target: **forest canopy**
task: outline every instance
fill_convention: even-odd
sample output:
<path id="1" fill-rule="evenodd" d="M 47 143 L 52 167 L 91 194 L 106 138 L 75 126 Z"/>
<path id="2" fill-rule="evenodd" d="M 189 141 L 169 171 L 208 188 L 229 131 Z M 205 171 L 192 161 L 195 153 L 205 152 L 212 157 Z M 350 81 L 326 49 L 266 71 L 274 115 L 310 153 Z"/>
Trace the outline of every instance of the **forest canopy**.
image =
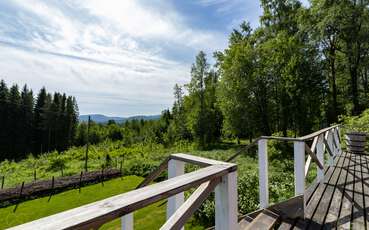
<path id="1" fill-rule="evenodd" d="M 59 93 L 50 94 L 43 87 L 35 97 L 32 91 L 25 84 L 20 91 L 18 85 L 14 85 L 9 88 L 3 80 L 0 80 L 0 86 L 0 160 L 5 159 L 19 159 L 23 158 L 29 153 L 39 153 L 54 150 L 62 151 L 67 149 L 74 144 L 78 122 L 78 108 L 76 100 L 74 97 Z"/>

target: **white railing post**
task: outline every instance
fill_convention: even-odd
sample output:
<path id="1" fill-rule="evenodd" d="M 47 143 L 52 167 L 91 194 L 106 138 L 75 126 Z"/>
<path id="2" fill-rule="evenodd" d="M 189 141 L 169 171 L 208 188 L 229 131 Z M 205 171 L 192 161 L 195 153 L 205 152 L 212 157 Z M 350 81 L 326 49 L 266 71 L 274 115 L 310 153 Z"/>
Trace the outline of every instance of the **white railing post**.
<path id="1" fill-rule="evenodd" d="M 215 189 L 215 230 L 223 230 L 238 229 L 238 206 L 237 183 L 237 170 L 222 177 L 222 181 L 219 183 Z"/>
<path id="2" fill-rule="evenodd" d="M 174 196 L 168 198 L 167 207 L 167 211 L 166 213 L 167 221 L 175 212 L 184 202 L 184 193 L 182 192 Z M 185 163 L 181 161 L 171 159 L 168 163 L 168 179 L 171 178 L 185 174 L 184 173 L 184 171 Z"/>
<path id="3" fill-rule="evenodd" d="M 305 177 L 304 173 L 305 165 L 305 142 L 301 141 L 295 141 L 294 144 L 294 167 L 295 187 L 295 194 L 296 196 L 301 195 L 303 195 L 305 190 Z"/>
<path id="4" fill-rule="evenodd" d="M 316 148 L 317 157 L 320 162 L 323 166 L 323 167 L 325 166 L 324 151 L 324 135 L 320 134 L 318 137 Z M 324 169 L 320 169 L 320 168 L 317 164 L 317 181 L 320 182 L 324 177 Z"/>
<path id="5" fill-rule="evenodd" d="M 126 215 L 121 217 L 121 229 L 124 230 L 133 230 L 134 228 L 133 229 L 134 224 L 133 217 L 133 213 L 130 213 Z"/>
<path id="6" fill-rule="evenodd" d="M 260 207 L 263 208 L 267 208 L 269 205 L 269 200 L 268 179 L 268 163 L 267 144 L 267 140 L 265 139 L 260 139 L 258 142 L 258 153 L 259 173 L 259 193 Z"/>
<path id="7" fill-rule="evenodd" d="M 335 135 L 335 138 L 338 150 L 337 148 L 338 155 L 339 153 L 339 156 L 342 152 L 340 140 L 340 134 L 339 127 L 336 127 L 334 131 Z"/>
<path id="8" fill-rule="evenodd" d="M 328 146 L 327 146 L 331 151 L 333 155 L 333 156 L 329 154 L 329 158 L 328 162 L 329 166 L 333 166 L 334 162 L 334 158 L 335 152 L 333 148 L 333 139 L 332 139 L 333 137 L 331 133 L 330 132 L 329 130 L 327 133 L 327 140 Z"/>
<path id="9" fill-rule="evenodd" d="M 338 155 L 338 151 L 337 153 L 338 148 L 336 146 L 337 142 L 336 144 L 336 138 L 335 129 L 332 129 L 330 130 L 331 134 L 331 145 L 333 150 L 334 158 Z"/>

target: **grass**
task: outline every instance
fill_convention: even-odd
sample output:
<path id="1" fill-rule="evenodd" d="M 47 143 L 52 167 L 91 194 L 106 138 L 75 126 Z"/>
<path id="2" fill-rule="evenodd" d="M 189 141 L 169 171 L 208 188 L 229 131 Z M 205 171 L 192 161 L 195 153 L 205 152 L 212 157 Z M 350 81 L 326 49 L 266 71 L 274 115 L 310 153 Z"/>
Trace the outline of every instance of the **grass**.
<path id="1" fill-rule="evenodd" d="M 136 176 L 126 176 L 128 177 L 114 179 L 105 182 L 103 188 L 101 184 L 97 184 L 83 187 L 81 193 L 76 190 L 71 190 L 52 196 L 51 200 L 48 202 L 49 197 L 45 197 L 20 203 L 14 213 L 15 205 L 0 209 L 0 214 L 1 218 L 0 225 L 0 229 L 4 229 L 34 220 L 70 209 L 106 198 L 132 190 L 144 179 Z M 158 229 L 165 222 L 165 205 L 160 206 L 162 201 L 139 210 L 134 213 L 135 225 L 135 229 Z M 120 229 L 120 218 L 104 225 L 101 229 L 109 230 Z M 191 221 L 186 225 L 186 229 L 197 230 L 204 229 L 199 226 L 193 226 Z"/>

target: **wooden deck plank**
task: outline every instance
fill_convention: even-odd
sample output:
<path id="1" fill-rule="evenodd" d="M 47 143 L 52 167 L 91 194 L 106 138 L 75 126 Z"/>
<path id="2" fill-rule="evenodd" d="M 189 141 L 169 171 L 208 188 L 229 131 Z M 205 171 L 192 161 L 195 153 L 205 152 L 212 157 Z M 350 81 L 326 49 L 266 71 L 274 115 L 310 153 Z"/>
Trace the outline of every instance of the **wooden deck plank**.
<path id="1" fill-rule="evenodd" d="M 268 210 L 265 210 L 259 214 L 246 228 L 243 229 L 248 230 L 268 230 L 273 228 L 277 221 L 278 221 L 279 217 L 278 215 Z"/>
<path id="2" fill-rule="evenodd" d="M 343 165 L 341 169 L 341 173 L 339 177 L 336 185 L 334 189 L 333 198 L 332 196 L 330 208 L 328 208 L 328 212 L 326 216 L 326 218 L 324 222 L 325 223 L 325 227 L 329 229 L 333 228 L 337 225 L 337 221 L 339 217 L 340 210 L 341 204 L 343 197 L 343 192 L 345 185 L 346 178 L 347 172 L 347 168 L 349 164 L 350 159 L 349 158 L 350 156 L 345 153 L 345 159 Z"/>
<path id="3" fill-rule="evenodd" d="M 340 158 L 335 166 L 334 165 L 335 169 L 331 177 L 328 182 L 329 183 L 325 183 L 326 187 L 323 193 L 321 194 L 315 194 L 321 198 L 318 206 L 317 206 L 311 219 L 310 218 L 311 224 L 311 228 L 315 229 L 317 225 L 321 226 L 324 225 L 324 221 L 327 213 L 330 207 L 331 202 L 334 194 L 336 185 L 340 177 L 344 163 L 346 159 L 344 155 L 346 155 L 345 154 L 340 157 Z M 340 167 L 335 167 L 338 166 Z"/>
<path id="4" fill-rule="evenodd" d="M 305 221 L 307 220 L 297 219 L 293 228 L 293 230 L 303 230 L 307 229 L 307 221 Z"/>
<path id="5" fill-rule="evenodd" d="M 335 167 L 330 167 L 330 168 L 325 176 L 323 180 L 323 183 L 320 184 L 310 201 L 305 210 L 305 216 L 308 221 L 309 222 L 307 227 L 310 228 L 315 229 L 313 228 L 318 228 L 322 222 L 322 221 L 315 222 L 317 221 L 317 216 L 313 217 L 316 212 L 320 207 L 320 203 L 323 199 L 324 194 L 326 189 L 328 188 L 328 184 L 331 183 L 331 179 L 334 178 L 334 174 L 338 173 L 340 171 L 339 168 Z M 338 159 L 336 165 L 342 166 L 343 161 L 343 157 L 341 154 Z"/>
<path id="6" fill-rule="evenodd" d="M 289 230 L 293 228 L 295 224 L 296 220 L 290 219 L 286 220 L 283 220 L 281 224 L 278 229 L 279 230 Z"/>
<path id="7" fill-rule="evenodd" d="M 369 171 L 368 156 L 366 155 L 362 155 L 362 170 L 363 186 L 364 204 L 365 219 L 366 223 L 366 228 L 369 228 Z"/>
<path id="8" fill-rule="evenodd" d="M 247 218 L 242 219 L 239 223 L 240 229 L 240 230 L 245 229 L 248 227 L 253 220 L 251 217 L 251 219 Z"/>
<path id="9" fill-rule="evenodd" d="M 352 191 L 353 184 L 353 177 L 352 173 L 353 169 L 352 165 L 353 165 L 352 159 L 351 159 L 353 154 L 351 153 L 347 153 L 349 157 L 349 163 L 346 169 L 347 170 L 346 179 L 343 195 L 343 198 L 341 203 L 340 212 L 339 218 L 337 222 L 337 229 L 350 229 L 351 221 L 352 198 L 352 197 L 349 191 Z"/>
<path id="10" fill-rule="evenodd" d="M 354 155 L 353 158 L 355 163 L 354 180 L 355 181 L 353 189 L 353 196 L 354 202 L 353 201 L 352 221 L 352 228 L 355 229 L 365 229 L 364 211 L 363 196 L 362 178 L 361 169 L 361 155 Z"/>

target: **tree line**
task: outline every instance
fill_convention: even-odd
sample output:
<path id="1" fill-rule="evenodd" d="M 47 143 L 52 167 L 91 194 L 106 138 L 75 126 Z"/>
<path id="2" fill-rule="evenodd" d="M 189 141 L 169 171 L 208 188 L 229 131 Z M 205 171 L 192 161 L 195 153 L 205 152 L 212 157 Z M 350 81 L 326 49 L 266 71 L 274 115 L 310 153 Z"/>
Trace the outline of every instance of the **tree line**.
<path id="1" fill-rule="evenodd" d="M 76 134 L 78 123 L 78 108 L 76 100 L 74 97 L 59 93 L 50 94 L 43 87 L 35 98 L 33 92 L 26 85 L 20 90 L 18 85 L 12 85 L 9 89 L 3 80 L 0 80 L 0 160 L 7 159 L 19 159 L 24 158 L 27 154 L 32 153 L 36 154 L 53 150 L 62 151 L 68 148 L 75 143 Z"/>
<path id="2" fill-rule="evenodd" d="M 174 103 L 172 108 L 163 111 L 160 119 L 156 121 L 137 120 L 119 124 L 112 121 L 107 124 L 91 124 L 89 138 L 87 134 L 87 123 L 77 124 L 78 109 L 74 98 L 56 93 L 52 96 L 43 88 L 34 100 L 31 91 L 24 87 L 20 94 L 16 85 L 8 90 L 3 82 L 0 91 L 0 100 L 9 101 L 8 105 L 2 104 L 0 110 L 2 125 L 10 128 L 1 129 L 1 151 L 13 156 L 17 153 L 50 151 L 54 149 L 62 150 L 72 145 L 85 145 L 88 139 L 90 143 L 97 143 L 106 139 L 123 140 L 124 146 L 142 142 L 152 142 L 167 145 L 182 141 L 194 142 L 201 148 L 206 148 L 217 142 L 222 138 L 252 139 L 261 135 L 270 135 L 276 133 L 280 135 L 303 135 L 339 121 L 341 115 L 358 115 L 369 106 L 369 7 L 368 1 L 346 0 L 312 0 L 307 8 L 296 0 L 261 0 L 262 14 L 258 28 L 251 28 L 250 23 L 244 22 L 229 35 L 227 48 L 213 53 L 214 65 L 210 65 L 205 53 L 201 51 L 196 57 L 190 71 L 191 79 L 186 85 L 174 85 Z M 24 130 L 34 130 L 29 133 Z"/>
<path id="3" fill-rule="evenodd" d="M 244 138 L 251 139 L 260 135 L 269 135 L 278 132 L 287 137 L 289 131 L 294 135 L 303 135 L 339 121 L 340 115 L 358 115 L 369 106 L 369 84 L 368 80 L 369 68 L 369 1 L 343 0 L 336 1 L 324 0 L 312 0 L 309 7 L 304 7 L 298 0 L 261 0 L 263 14 L 260 18 L 260 26 L 253 29 L 248 22 L 244 22 L 230 34 L 227 48 L 222 51 L 214 52 L 215 65 L 210 67 L 203 51 L 198 54 L 191 70 L 191 82 L 183 86 L 175 86 L 175 102 L 172 109 L 173 121 L 171 125 L 175 138 L 192 138 L 198 142 L 201 147 L 217 140 L 221 137 Z M 187 95 L 182 94 L 184 90 L 188 91 Z"/>

